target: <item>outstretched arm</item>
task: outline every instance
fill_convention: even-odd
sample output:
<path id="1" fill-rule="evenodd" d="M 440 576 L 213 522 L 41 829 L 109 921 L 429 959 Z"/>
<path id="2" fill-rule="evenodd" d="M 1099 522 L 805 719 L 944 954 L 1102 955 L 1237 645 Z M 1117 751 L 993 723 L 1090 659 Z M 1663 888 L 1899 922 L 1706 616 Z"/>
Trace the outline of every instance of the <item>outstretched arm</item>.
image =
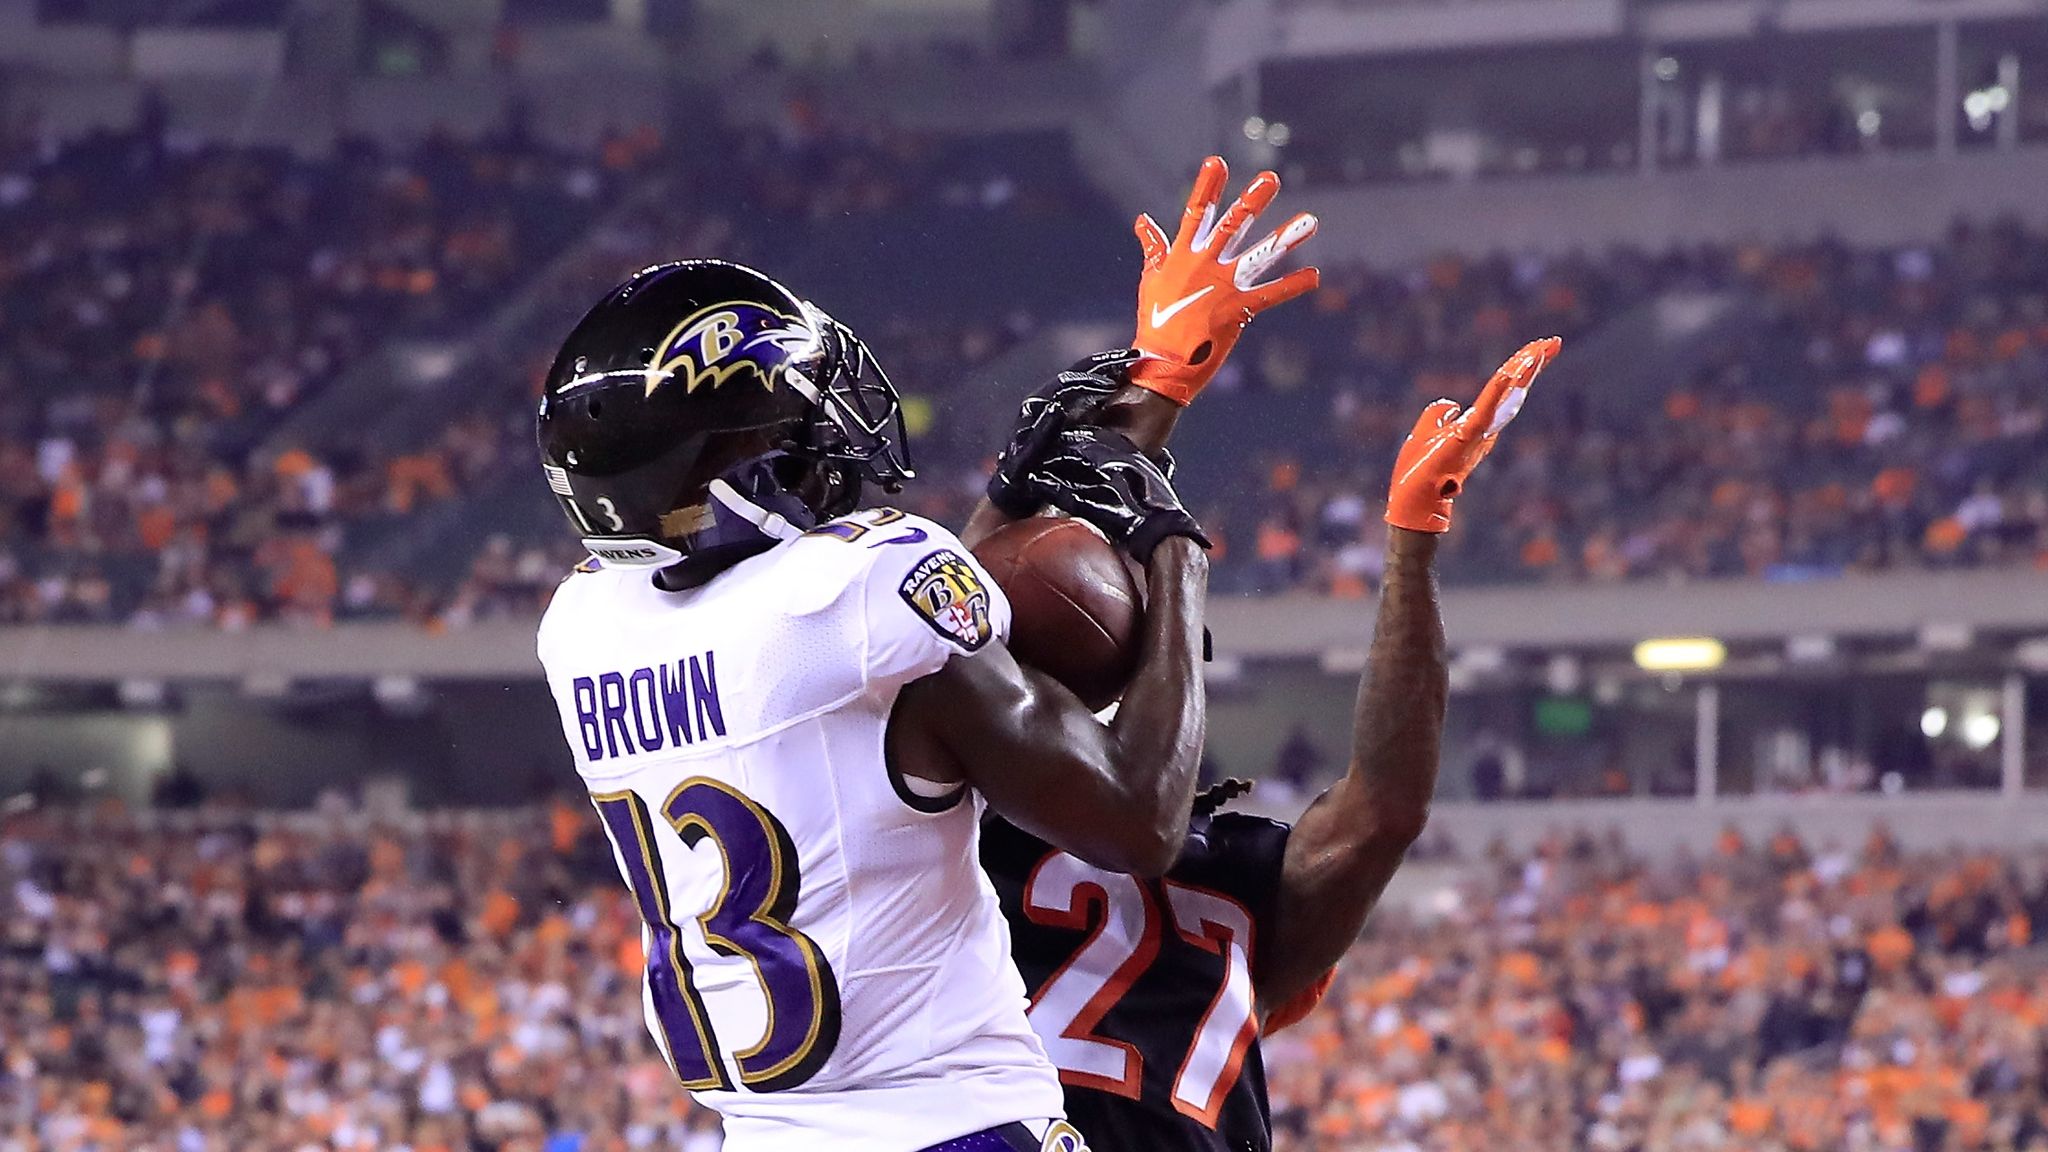
<path id="1" fill-rule="evenodd" d="M 1425 824 L 1436 779 L 1447 692 L 1447 658 L 1434 566 L 1438 540 L 1434 535 L 1397 528 L 1390 529 L 1376 628 L 1354 709 L 1352 754 L 1347 774 L 1312 803 L 1295 824 L 1285 850 L 1275 934 L 1262 950 L 1257 989 L 1262 1009 L 1272 1010 L 1308 988 L 1342 956 Z"/>
<path id="2" fill-rule="evenodd" d="M 1528 387 L 1559 348 L 1554 338 L 1528 344 L 1495 375 L 1469 411 L 1443 399 L 1427 408 L 1399 455 L 1389 495 L 1387 561 L 1375 632 L 1355 706 L 1352 750 L 1347 774 L 1312 803 L 1294 827 L 1285 848 L 1275 932 L 1263 947 L 1256 988 L 1263 1011 L 1281 1010 L 1312 989 L 1349 948 L 1413 842 L 1423 831 L 1436 781 L 1447 694 L 1447 657 L 1434 568 L 1439 534 L 1449 529 L 1452 503 L 1473 468 L 1491 451 L 1501 430 L 1520 408 Z"/>

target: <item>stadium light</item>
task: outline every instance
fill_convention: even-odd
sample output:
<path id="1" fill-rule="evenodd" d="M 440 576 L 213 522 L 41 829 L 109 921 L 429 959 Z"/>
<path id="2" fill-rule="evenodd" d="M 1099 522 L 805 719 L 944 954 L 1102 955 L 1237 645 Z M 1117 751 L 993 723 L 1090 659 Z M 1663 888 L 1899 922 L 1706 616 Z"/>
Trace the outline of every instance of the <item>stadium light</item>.
<path id="1" fill-rule="evenodd" d="M 1702 671 L 1717 668 L 1724 663 L 1726 656 L 1725 646 L 1719 640 L 1706 637 L 1681 637 L 1644 640 L 1634 647 L 1633 656 L 1635 664 L 1644 671 L 1660 672 Z"/>
<path id="2" fill-rule="evenodd" d="M 1327 675 L 1340 676 L 1351 676 L 1362 672 L 1368 664 L 1369 650 L 1363 647 L 1328 648 L 1319 653 L 1318 664 L 1320 671 Z"/>
<path id="3" fill-rule="evenodd" d="M 1925 652 L 1959 652 L 1968 650 L 1975 641 L 1974 631 L 1967 625 L 1951 622 L 1931 622 L 1922 627 L 1918 636 L 1918 645 Z"/>
<path id="4" fill-rule="evenodd" d="M 2014 660 L 2019 667 L 2030 672 L 2048 672 L 2048 637 L 2034 637 L 2019 643 L 2014 650 Z"/>
<path id="5" fill-rule="evenodd" d="M 1474 672 L 1484 674 L 1495 674 L 1506 670 L 1508 666 L 1508 656 L 1506 651 L 1499 647 L 1487 645 L 1475 645 L 1459 649 L 1453 657 L 1452 663 L 1462 664 Z"/>
<path id="6" fill-rule="evenodd" d="M 412 713 L 422 710 L 426 702 L 426 695 L 420 682 L 416 677 L 404 675 L 384 675 L 376 678 L 372 684 L 372 696 L 387 711 L 401 714 Z"/>
<path id="7" fill-rule="evenodd" d="M 1982 132 L 1990 128 L 1995 116 L 2006 111 L 2011 105 L 2011 92 L 2002 85 L 1995 85 L 1988 88 L 1971 92 L 1964 98 L 1963 105 L 1971 130 Z"/>
<path id="8" fill-rule="evenodd" d="M 1786 656 L 1792 662 L 1805 664 L 1822 663 L 1833 660 L 1837 654 L 1837 645 L 1833 636 L 1823 634 L 1794 635 L 1786 641 Z"/>
<path id="9" fill-rule="evenodd" d="M 162 708 L 168 701 L 168 687 L 163 680 L 142 678 L 127 678 L 118 682 L 116 692 L 118 700 L 124 707 L 141 710 Z"/>
<path id="10" fill-rule="evenodd" d="M 281 673 L 259 671 L 248 674 L 244 679 L 241 686 L 243 694 L 250 699 L 265 700 L 281 700 L 291 692 L 291 678 Z"/>
<path id="11" fill-rule="evenodd" d="M 1920 729 L 1925 737 L 1931 740 L 1938 739 L 1946 732 L 1949 721 L 1949 714 L 1945 708 L 1938 706 L 1931 706 L 1924 711 L 1920 719 Z"/>
<path id="12" fill-rule="evenodd" d="M 1983 712 L 1966 716 L 1961 725 L 1961 734 L 1964 744 L 1974 750 L 1982 750 L 1997 740 L 2001 729 L 2001 721 L 1995 713 Z"/>

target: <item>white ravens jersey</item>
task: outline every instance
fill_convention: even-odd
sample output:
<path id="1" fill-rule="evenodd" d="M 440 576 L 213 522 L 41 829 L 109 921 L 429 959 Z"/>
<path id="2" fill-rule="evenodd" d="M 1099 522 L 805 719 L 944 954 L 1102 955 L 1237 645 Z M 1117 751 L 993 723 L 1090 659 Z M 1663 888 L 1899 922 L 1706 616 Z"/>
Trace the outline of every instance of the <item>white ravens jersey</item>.
<path id="1" fill-rule="evenodd" d="M 540 627 L 538 648 L 569 744 L 645 922 L 647 1026 L 683 1085 L 724 1116 L 728 1152 L 908 1152 L 992 1126 L 1062 1116 L 1061 1087 L 1025 1017 L 1025 995 L 993 889 L 977 864 L 979 801 L 965 792 L 935 802 L 910 791 L 886 764 L 884 733 L 900 688 L 1008 635 L 1009 604 L 953 534 L 924 519 L 881 508 L 838 519 L 741 563 L 694 590 L 662 592 L 646 569 L 607 569 L 589 562 L 559 588 Z"/>

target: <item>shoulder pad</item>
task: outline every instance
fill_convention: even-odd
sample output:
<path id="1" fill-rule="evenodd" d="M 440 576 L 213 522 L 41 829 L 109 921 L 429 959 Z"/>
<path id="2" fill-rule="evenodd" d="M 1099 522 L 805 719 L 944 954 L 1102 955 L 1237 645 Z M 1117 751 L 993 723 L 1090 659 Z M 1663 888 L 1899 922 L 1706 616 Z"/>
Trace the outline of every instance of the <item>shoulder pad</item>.
<path id="1" fill-rule="evenodd" d="M 1223 811 L 1191 824 L 1190 845 L 1200 845 L 1199 854 L 1208 866 L 1221 866 L 1240 875 L 1233 877 L 1249 887 L 1256 887 L 1255 879 L 1263 869 L 1277 870 L 1283 858 L 1292 826 L 1284 822 L 1245 812 Z"/>
<path id="2" fill-rule="evenodd" d="M 929 520 L 892 509 L 876 509 L 826 525 L 837 543 L 821 547 L 860 556 L 868 615 L 870 673 L 872 677 L 912 679 L 937 670 L 952 655 L 971 655 L 1009 636 L 1009 601 L 953 532 Z"/>
<path id="3" fill-rule="evenodd" d="M 1227 809 L 1210 815 L 1209 825 L 1213 832 L 1220 834 L 1258 835 L 1285 834 L 1292 830 L 1287 822 L 1248 812 Z"/>
<path id="4" fill-rule="evenodd" d="M 915 523 L 902 524 L 916 519 L 897 509 L 886 507 L 879 507 L 857 511 L 820 525 L 806 532 L 805 536 L 835 539 L 845 543 L 920 543 L 929 535 Z M 877 539 L 875 534 L 886 530 L 897 525 L 893 539 Z"/>

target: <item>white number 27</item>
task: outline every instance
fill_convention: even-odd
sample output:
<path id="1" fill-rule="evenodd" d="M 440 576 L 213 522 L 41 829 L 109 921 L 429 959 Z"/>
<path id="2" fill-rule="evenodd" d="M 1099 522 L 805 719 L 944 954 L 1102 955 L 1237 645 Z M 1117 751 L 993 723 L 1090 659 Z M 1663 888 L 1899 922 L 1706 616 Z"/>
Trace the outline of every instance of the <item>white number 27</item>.
<path id="1" fill-rule="evenodd" d="M 1093 1030 L 1157 957 L 1163 927 L 1154 897 L 1131 876 L 1096 869 L 1065 853 L 1052 853 L 1028 878 L 1023 894 L 1024 914 L 1035 923 L 1090 933 L 1068 962 L 1048 979 L 1032 1002 L 1029 1014 L 1064 1082 L 1136 1099 L 1140 1096 L 1144 1057 L 1130 1044 L 1097 1036 Z M 1253 940 L 1252 918 L 1241 903 L 1212 891 L 1167 880 L 1162 882 L 1172 926 L 1183 941 L 1224 958 L 1225 973 L 1198 1025 L 1193 1042 L 1175 1076 L 1171 1103 L 1178 1111 L 1213 1129 L 1229 1089 L 1235 1084 L 1258 1026 L 1249 963 Z"/>

